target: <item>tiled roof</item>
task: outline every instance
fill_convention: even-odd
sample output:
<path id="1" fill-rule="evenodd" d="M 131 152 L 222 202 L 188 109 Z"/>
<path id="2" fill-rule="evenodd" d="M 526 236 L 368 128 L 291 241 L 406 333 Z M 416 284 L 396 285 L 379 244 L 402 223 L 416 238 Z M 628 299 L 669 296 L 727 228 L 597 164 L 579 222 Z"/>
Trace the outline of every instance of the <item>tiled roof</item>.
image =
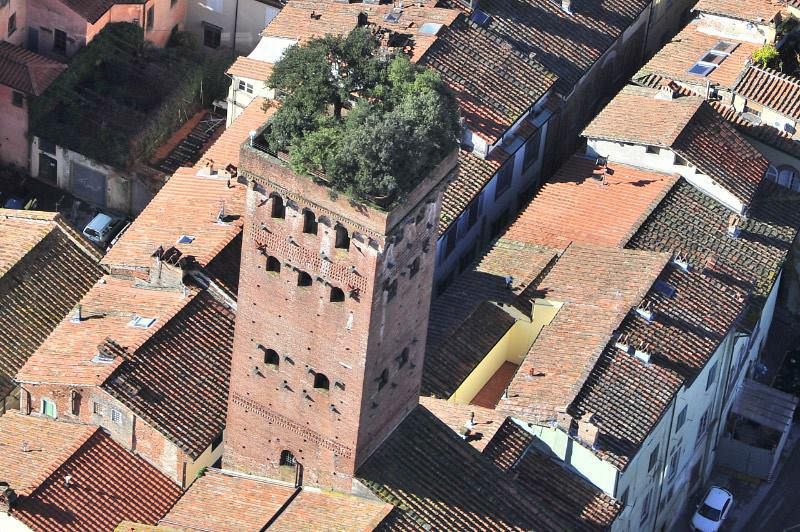
<path id="1" fill-rule="evenodd" d="M 656 285 L 645 298 L 653 314 L 652 322 L 632 311 L 619 327 L 619 340 L 634 348 L 643 349 L 651 354 L 650 362 L 646 364 L 611 343 L 605 349 L 568 412 L 577 419 L 590 412 L 599 430 L 596 452 L 617 468 L 624 469 L 668 407 L 674 395 L 682 385 L 691 383 L 711 357 L 741 314 L 746 305 L 745 293 L 720 282 L 714 275 L 703 273 L 699 267 L 689 273 L 670 265 L 658 280 L 676 291 L 671 297 Z"/>
<path id="2" fill-rule="evenodd" d="M 403 9 L 399 20 L 394 23 L 385 21 L 384 17 L 393 11 L 394 4 L 368 4 L 362 3 L 352 4 L 332 1 L 290 0 L 276 17 L 270 22 L 261 34 L 265 36 L 298 39 L 300 43 L 329 34 L 346 34 L 359 25 L 359 15 L 364 14 L 367 18 L 367 24 L 372 24 L 411 37 L 412 41 L 404 51 L 410 52 L 412 60 L 418 60 L 433 43 L 436 39 L 436 35 L 418 33 L 425 22 L 447 25 L 451 24 L 457 15 L 458 11 L 408 3 Z"/>
<path id="3" fill-rule="evenodd" d="M 241 233 L 228 243 L 223 250 L 214 257 L 208 264 L 206 268 L 207 273 L 214 279 L 217 284 L 235 297 L 238 293 L 238 289 L 240 273 L 242 242 L 243 238 Z"/>
<path id="4" fill-rule="evenodd" d="M 654 74 L 696 85 L 700 85 L 705 88 L 707 81 L 731 90 L 747 65 L 754 51 L 758 48 L 757 44 L 716 36 L 698 30 L 698 21 L 693 21 L 660 49 L 640 70 L 639 75 L 646 74 Z M 728 56 L 707 76 L 690 73 L 689 69 L 720 41 L 723 41 L 737 45 L 733 52 Z"/>
<path id="5" fill-rule="evenodd" d="M 152 254 L 158 246 L 174 247 L 186 255 L 194 257 L 201 266 L 206 266 L 234 239 L 241 233 L 246 186 L 232 179 L 229 187 L 226 178 L 199 175 L 202 161 L 194 168 L 180 168 L 169 180 L 132 224 L 103 260 L 102 264 L 114 268 L 145 269 L 150 267 Z M 229 164 L 239 166 L 239 147 L 249 136 L 249 132 L 263 124 L 273 110 L 266 112 L 262 109 L 263 99 L 257 97 L 208 150 L 202 160 L 212 159 L 216 169 L 223 169 Z M 234 220 L 229 223 L 218 223 L 218 217 L 223 207 L 226 216 Z M 183 235 L 194 236 L 195 240 L 187 244 L 178 244 L 177 240 Z"/>
<path id="6" fill-rule="evenodd" d="M 272 71 L 273 65 L 269 63 L 248 57 L 240 55 L 228 69 L 227 74 L 231 76 L 241 77 L 261 81 L 266 81 L 269 77 Z"/>
<path id="7" fill-rule="evenodd" d="M 71 316 L 66 316 L 41 346 L 36 350 L 17 374 L 17 380 L 28 383 L 44 383 L 78 385 L 100 385 L 123 360 L 119 357 L 109 364 L 92 362 L 98 352 L 98 347 L 110 337 L 117 345 L 133 350 L 145 341 L 191 300 L 191 293 L 185 296 L 179 291 L 140 288 L 135 281 L 114 278 L 105 276 L 80 300 L 82 320 L 77 323 L 71 321 Z M 157 319 L 150 328 L 140 328 L 129 325 L 134 315 Z"/>
<path id="8" fill-rule="evenodd" d="M 786 0 L 701 0 L 692 8 L 696 11 L 742 20 L 749 22 L 768 23 L 772 21 L 778 13 L 785 9 L 786 5 Z"/>
<path id="9" fill-rule="evenodd" d="M 730 211 L 686 182 L 681 180 L 631 240 L 629 246 L 633 248 L 679 253 L 686 256 L 693 265 L 701 269 L 708 263 L 717 274 L 731 284 L 750 289 L 757 301 L 762 300 L 770 291 L 800 226 L 800 195 L 770 181 L 764 180 L 751 206 L 748 219 L 740 224 L 740 235 L 734 239 L 727 233 Z"/>
<path id="10" fill-rule="evenodd" d="M 0 209 L 0 306 L 4 310 L 0 315 L 0 397 L 5 397 L 13 386 L 11 379 L 81 298 L 103 274 L 98 264 L 101 254 L 57 214 Z"/>
<path id="11" fill-rule="evenodd" d="M 450 334 L 446 341 L 440 342 L 436 350 L 428 352 L 424 359 L 423 381 L 422 390 L 424 394 L 444 398 L 449 398 L 514 324 L 516 319 L 494 303 L 486 301 L 479 304 L 468 318 Z"/>
<path id="12" fill-rule="evenodd" d="M 594 159 L 573 156 L 543 185 L 534 198 L 505 232 L 504 238 L 561 249 L 566 248 L 571 242 L 586 243 L 616 247 L 623 246 L 676 181 L 676 176 L 640 169 L 617 163 L 608 163 L 614 174 L 603 175 L 605 184 L 592 176 L 596 169 Z"/>
<path id="13" fill-rule="evenodd" d="M 284 532 L 294 532 L 305 531 L 309 532 L 324 531 L 353 532 L 357 531 L 370 532 L 379 527 L 387 516 L 393 509 L 392 505 L 354 496 L 303 489 L 291 503 L 269 527 L 269 531 Z"/>
<path id="14" fill-rule="evenodd" d="M 225 428 L 235 314 L 204 291 L 196 296 L 177 314 L 118 367 L 101 387 L 166 436 L 195 460 Z"/>
<path id="15" fill-rule="evenodd" d="M 572 0 L 570 15 L 561 9 L 561 3 L 550 0 L 482 0 L 478 9 L 490 15 L 489 28 L 495 34 L 515 44 L 523 55 L 535 54 L 535 59 L 559 77 L 559 88 L 565 94 L 569 93 L 578 81 L 650 4 L 643 0 L 607 0 L 601 3 L 590 0 Z M 457 7 L 470 13 L 471 0 L 444 0 L 441 5 Z"/>
<path id="16" fill-rule="evenodd" d="M 60 531 L 65 530 L 111 530 L 122 521 L 126 519 L 154 525 L 179 498 L 182 490 L 153 466 L 123 448 L 101 429 L 97 431 L 29 496 L 20 498 L 12 514 L 34 530 Z M 65 486 L 65 479 L 68 474 L 71 478 L 70 484 Z M 30 434 L 31 439 L 35 441 L 35 434 Z"/>
<path id="17" fill-rule="evenodd" d="M 517 484 L 523 489 L 533 494 L 555 513 L 571 519 L 578 515 L 581 520 L 599 529 L 608 529 L 622 509 L 622 505 L 572 471 L 568 471 L 565 467 L 536 448 L 535 437 L 508 417 L 484 451 L 484 455 L 491 459 L 501 470 L 515 476 Z"/>
<path id="18" fill-rule="evenodd" d="M 95 431 L 94 427 L 54 422 L 48 418 L 24 415 L 14 411 L 10 411 L 0 417 L 0 478 L 7 483 L 20 495 L 28 495 L 37 488 L 67 459 L 80 447 L 84 444 Z"/>
<path id="19" fill-rule="evenodd" d="M 459 163 L 457 177 L 448 183 L 443 194 L 439 228 L 439 233 L 443 234 L 449 227 L 461 214 L 487 184 L 508 158 L 508 154 L 503 149 L 495 149 L 485 158 L 479 157 L 471 152 L 462 149 L 459 153 Z"/>
<path id="20" fill-rule="evenodd" d="M 466 272 L 458 276 L 445 292 L 434 300 L 431 307 L 428 329 L 426 353 L 431 354 L 483 301 L 488 301 L 506 304 L 515 304 L 519 293 L 531 283 L 548 265 L 556 255 L 556 251 L 545 247 L 525 244 L 501 238 L 495 242 L 490 250 Z M 511 290 L 507 287 L 506 276 L 513 277 Z"/>
<path id="21" fill-rule="evenodd" d="M 94 23 L 115 4 L 142 4 L 146 2 L 140 0 L 60 0 L 63 4 L 81 16 L 90 23 Z"/>
<path id="22" fill-rule="evenodd" d="M 506 416 L 498 411 L 474 405 L 466 405 L 435 398 L 422 396 L 419 400 L 420 404 L 432 413 L 441 421 L 447 425 L 455 432 L 461 434 L 466 424 L 472 419 L 474 425 L 467 440 L 475 449 L 482 451 L 491 440 L 502 424 Z"/>
<path id="23" fill-rule="evenodd" d="M 418 530 L 422 528 L 440 530 L 587 530 L 596 529 L 576 515 L 556 514 L 545 502 L 517 486 L 515 482 L 422 406 L 417 406 L 357 472 L 358 478 L 378 496 L 396 507 L 380 529 L 391 530 Z"/>
<path id="24" fill-rule="evenodd" d="M 288 484 L 233 473 L 212 468 L 196 481 L 160 522 L 160 526 L 189 530 L 224 532 L 254 531 L 261 530 L 269 523 L 269 529 L 288 532 L 325 530 L 336 531 L 346 531 L 373 530 L 392 509 L 391 505 L 344 494 L 336 494 L 305 488 L 299 490 Z"/>
<path id="25" fill-rule="evenodd" d="M 667 100 L 654 97 L 658 91 L 641 87 L 626 86 L 605 108 L 583 133 L 587 137 L 666 147 L 673 150 L 745 204 L 749 204 L 770 163 L 750 144 L 718 113 L 699 97 L 681 96 Z M 653 118 L 647 121 L 630 120 L 631 113 L 639 113 Z M 653 134 L 653 129 L 663 131 L 665 135 Z"/>
<path id="26" fill-rule="evenodd" d="M 261 530 L 275 513 L 279 510 L 295 491 L 294 487 L 245 476 L 229 474 L 209 468 L 206 473 L 195 481 L 159 524 L 189 530 L 212 530 L 216 532 L 235 532 L 247 530 Z"/>
<path id="27" fill-rule="evenodd" d="M 556 83 L 556 78 L 535 60 L 517 49 L 512 41 L 507 41 L 490 31 L 468 23 L 464 15 L 460 15 L 449 27 L 442 29 L 437 39 L 420 61 L 436 70 L 457 95 L 466 127 L 493 142 Z"/>
<path id="28" fill-rule="evenodd" d="M 577 395 L 615 330 L 628 312 L 640 303 L 670 258 L 666 253 L 634 252 L 621 249 L 576 245 L 568 248 L 542 281 L 527 291 L 526 295 L 564 304 L 550 323 L 542 331 L 530 349 L 509 387 L 509 398 L 497 407 L 514 416 L 529 421 L 554 420 L 556 413 L 565 411 Z"/>
<path id="29" fill-rule="evenodd" d="M 7 42 L 3 41 L 0 44 L 0 84 L 7 86 L 30 95 L 38 96 L 66 69 L 66 65 Z"/>
<path id="30" fill-rule="evenodd" d="M 800 120 L 800 79 L 781 73 L 775 70 L 751 65 L 744 74 L 734 88 L 734 92 L 747 99 L 768 107 L 780 114 L 795 120 Z"/>

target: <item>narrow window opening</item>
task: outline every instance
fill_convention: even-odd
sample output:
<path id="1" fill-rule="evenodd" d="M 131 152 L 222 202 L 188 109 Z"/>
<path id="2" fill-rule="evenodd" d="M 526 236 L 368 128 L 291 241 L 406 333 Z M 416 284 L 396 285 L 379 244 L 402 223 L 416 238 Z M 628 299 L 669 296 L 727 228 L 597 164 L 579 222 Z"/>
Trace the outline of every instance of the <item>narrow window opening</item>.
<path id="1" fill-rule="evenodd" d="M 330 302 L 343 302 L 345 299 L 345 295 L 342 289 L 336 287 L 332 287 L 330 293 Z"/>
<path id="2" fill-rule="evenodd" d="M 281 270 L 281 265 L 280 260 L 273 256 L 268 256 L 266 263 L 266 271 L 274 272 L 279 273 Z"/>
<path id="3" fill-rule="evenodd" d="M 396 358 L 399 367 L 401 368 L 408 362 L 409 356 L 409 348 L 404 348 L 402 352 Z"/>
<path id="4" fill-rule="evenodd" d="M 305 209 L 303 213 L 304 218 L 303 233 L 310 234 L 317 234 L 318 224 L 314 214 L 309 210 Z"/>
<path id="5" fill-rule="evenodd" d="M 378 390 L 381 390 L 388 382 L 389 378 L 388 369 L 384 369 L 381 374 L 376 380 L 378 384 Z"/>
<path id="6" fill-rule="evenodd" d="M 387 293 L 387 302 L 393 300 L 397 293 L 397 285 L 398 287 L 397 279 L 386 283 L 384 288 Z"/>
<path id="7" fill-rule="evenodd" d="M 320 373 L 316 373 L 314 379 L 314 388 L 317 389 L 325 390 L 325 391 L 329 390 L 329 380 L 324 374 Z"/>
<path id="8" fill-rule="evenodd" d="M 273 367 L 275 369 L 279 368 L 280 359 L 279 355 L 275 350 L 271 349 L 264 349 L 262 346 L 261 348 L 264 352 L 264 363 L 269 366 Z"/>
<path id="9" fill-rule="evenodd" d="M 271 216 L 273 218 L 285 218 L 285 207 L 283 199 L 277 194 L 271 194 L 272 201 Z"/>
<path id="10" fill-rule="evenodd" d="M 310 275 L 306 272 L 300 271 L 298 275 L 297 285 L 301 287 L 307 287 L 312 285 L 312 279 Z"/>
<path id="11" fill-rule="evenodd" d="M 412 278 L 419 272 L 420 268 L 420 260 L 418 257 L 414 259 L 409 267 L 409 278 Z"/>
<path id="12" fill-rule="evenodd" d="M 349 250 L 350 244 L 350 238 L 348 234 L 347 230 L 343 225 L 337 224 L 335 228 L 336 234 L 335 244 L 335 248 Z"/>
<path id="13" fill-rule="evenodd" d="M 282 450 L 280 457 L 280 463 L 279 461 L 280 466 L 290 466 L 292 467 L 296 465 L 296 461 L 294 455 L 288 450 Z"/>

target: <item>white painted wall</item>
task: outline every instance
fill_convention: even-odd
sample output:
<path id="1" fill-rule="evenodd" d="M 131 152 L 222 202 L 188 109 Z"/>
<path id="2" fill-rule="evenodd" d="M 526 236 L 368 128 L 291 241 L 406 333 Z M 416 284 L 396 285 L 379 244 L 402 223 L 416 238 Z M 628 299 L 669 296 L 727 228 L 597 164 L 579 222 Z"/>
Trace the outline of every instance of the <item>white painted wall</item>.
<path id="1" fill-rule="evenodd" d="M 704 33 L 717 36 L 723 38 L 727 38 L 759 44 L 766 42 L 774 42 L 775 36 L 775 30 L 766 22 L 757 24 L 729 18 L 721 16 L 702 13 L 698 13 L 697 20 L 698 30 Z"/>
<path id="2" fill-rule="evenodd" d="M 11 515 L 1 512 L 0 513 L 0 529 L 4 532 L 31 532 L 31 529 Z"/>
<path id="3" fill-rule="evenodd" d="M 204 23 L 208 23 L 222 28 L 221 39 L 221 47 L 234 47 L 234 27 L 236 28 L 235 51 L 242 54 L 246 54 L 253 50 L 259 42 L 260 34 L 272 19 L 279 13 L 280 9 L 271 5 L 255 0 L 189 0 L 187 5 L 186 24 L 186 29 L 197 36 L 200 44 L 203 45 Z"/>

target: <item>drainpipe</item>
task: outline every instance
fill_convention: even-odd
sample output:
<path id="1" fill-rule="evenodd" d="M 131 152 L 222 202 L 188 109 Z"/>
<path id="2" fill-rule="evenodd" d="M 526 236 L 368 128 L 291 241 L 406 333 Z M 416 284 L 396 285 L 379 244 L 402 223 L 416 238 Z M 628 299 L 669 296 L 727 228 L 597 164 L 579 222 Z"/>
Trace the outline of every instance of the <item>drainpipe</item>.
<path id="1" fill-rule="evenodd" d="M 238 14 L 239 0 L 236 0 L 235 5 L 235 9 L 234 24 L 232 40 L 232 48 L 233 56 L 236 57 L 236 41 L 238 22 Z"/>

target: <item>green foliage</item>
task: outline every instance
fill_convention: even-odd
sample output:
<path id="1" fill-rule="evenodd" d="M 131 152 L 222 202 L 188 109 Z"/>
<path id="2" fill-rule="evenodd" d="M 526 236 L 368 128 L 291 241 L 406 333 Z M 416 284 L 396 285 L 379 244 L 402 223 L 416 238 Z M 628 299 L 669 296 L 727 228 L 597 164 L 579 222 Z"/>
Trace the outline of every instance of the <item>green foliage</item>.
<path id="1" fill-rule="evenodd" d="M 203 105 L 224 93 L 226 79 L 223 74 L 230 62 L 230 57 L 199 50 L 192 37 L 183 32 L 174 32 L 167 48 L 157 49 L 144 40 L 141 28 L 135 24 L 115 23 L 108 25 L 83 49 L 76 55 L 69 67 L 31 106 L 31 134 L 42 137 L 97 161 L 119 168 L 128 168 L 135 163 L 147 160 L 155 148 L 163 142 Z"/>
<path id="2" fill-rule="evenodd" d="M 774 64 L 779 57 L 779 53 L 774 44 L 766 43 L 752 53 L 752 58 L 755 64 L 764 68 L 770 67 L 774 67 Z"/>
<path id="3" fill-rule="evenodd" d="M 282 105 L 275 114 L 264 139 L 273 152 L 289 150 L 292 170 L 321 178 L 333 189 L 363 198 L 398 201 L 418 184 L 442 158 L 457 146 L 461 131 L 456 100 L 434 71 L 412 64 L 405 55 L 381 56 L 376 39 L 367 29 L 359 28 L 344 36 L 327 36 L 290 49 L 275 66 L 267 84 L 283 97 Z"/>

